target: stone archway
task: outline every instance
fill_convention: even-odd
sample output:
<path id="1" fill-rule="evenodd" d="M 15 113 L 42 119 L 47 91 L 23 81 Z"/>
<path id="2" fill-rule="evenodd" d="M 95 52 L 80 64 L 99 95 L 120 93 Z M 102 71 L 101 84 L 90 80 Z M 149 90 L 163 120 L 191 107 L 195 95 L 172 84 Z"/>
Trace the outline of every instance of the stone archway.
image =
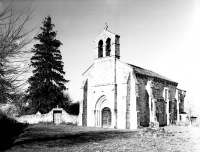
<path id="1" fill-rule="evenodd" d="M 111 117 L 111 109 L 109 108 L 107 99 L 105 95 L 101 96 L 97 101 L 95 107 L 94 113 L 95 125 L 93 126 L 98 127 L 110 127 L 111 125 L 112 120 Z"/>
<path id="2" fill-rule="evenodd" d="M 105 128 L 109 128 L 111 125 L 111 112 L 110 108 L 106 107 L 102 109 L 102 127 Z"/>

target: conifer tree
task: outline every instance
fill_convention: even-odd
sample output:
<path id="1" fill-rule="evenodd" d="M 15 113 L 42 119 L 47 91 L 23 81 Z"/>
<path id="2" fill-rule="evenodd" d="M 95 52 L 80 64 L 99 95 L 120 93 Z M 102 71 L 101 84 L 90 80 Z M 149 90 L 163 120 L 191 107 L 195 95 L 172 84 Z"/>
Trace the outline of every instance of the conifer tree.
<path id="1" fill-rule="evenodd" d="M 33 76 L 31 76 L 28 80 L 28 81 L 30 85 L 27 91 L 28 93 L 28 99 L 30 99 L 32 108 L 33 108 L 35 112 L 39 111 L 42 113 L 46 113 L 50 111 L 51 109 L 56 107 L 57 105 L 65 109 L 67 108 L 68 102 L 63 93 L 63 91 L 67 89 L 66 88 L 64 84 L 68 82 L 70 80 L 65 80 L 64 77 L 65 72 L 63 70 L 63 65 L 61 53 L 59 49 L 59 47 L 63 44 L 58 40 L 56 38 L 57 32 L 53 31 L 54 24 L 51 23 L 51 18 L 52 17 L 48 16 L 43 20 L 43 26 L 40 28 L 42 32 L 33 38 L 40 41 L 40 43 L 34 45 L 34 48 L 31 50 L 34 54 L 31 59 L 31 65 L 34 69 L 33 72 Z"/>

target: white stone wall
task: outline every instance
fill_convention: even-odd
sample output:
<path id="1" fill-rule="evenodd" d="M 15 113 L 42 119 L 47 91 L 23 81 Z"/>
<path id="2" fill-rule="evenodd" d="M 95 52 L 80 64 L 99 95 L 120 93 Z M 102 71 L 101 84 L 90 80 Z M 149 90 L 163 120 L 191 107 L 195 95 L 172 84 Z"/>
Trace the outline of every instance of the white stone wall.
<path id="1" fill-rule="evenodd" d="M 103 58 L 96 60 L 93 66 L 93 69 L 84 74 L 84 79 L 88 79 L 88 84 L 87 113 L 88 118 L 87 119 L 87 125 L 92 127 L 96 126 L 96 119 L 98 119 L 100 121 L 102 119 L 95 115 L 95 112 L 99 112 L 99 115 L 101 115 L 101 111 L 95 111 L 96 105 L 102 96 L 105 96 L 106 98 L 105 102 L 100 106 L 101 110 L 105 107 L 109 107 L 111 111 L 112 116 L 112 120 L 111 125 L 113 128 L 115 123 L 114 110 L 114 63 L 114 58 L 112 57 L 105 57 L 107 58 Z M 101 126 L 101 122 L 99 122 L 98 121 L 98 126 Z M 80 115 L 82 115 L 81 112 Z"/>
<path id="2" fill-rule="evenodd" d="M 114 76 L 115 72 L 114 74 L 115 66 L 115 64 L 114 57 L 104 57 L 106 58 L 101 58 L 97 60 L 95 60 L 93 74 L 93 79 L 91 83 L 92 86 L 98 86 L 114 84 L 115 83 L 114 80 L 115 74 Z"/>
<path id="3" fill-rule="evenodd" d="M 88 126 L 90 126 L 94 127 L 95 125 L 95 117 L 94 110 L 101 110 L 105 107 L 106 107 L 110 108 L 112 117 L 111 126 L 113 129 L 114 127 L 115 122 L 114 115 L 114 85 L 108 85 L 104 86 L 92 87 L 90 89 L 90 94 L 88 100 Z M 105 95 L 105 101 L 103 102 L 102 103 L 98 109 L 97 105 L 99 101 L 100 101 L 102 97 L 104 97 Z M 99 111 L 100 113 L 102 112 L 100 111 Z"/>
<path id="4" fill-rule="evenodd" d="M 48 113 L 46 114 L 39 114 L 41 113 L 31 115 L 27 115 L 19 117 L 16 117 L 15 119 L 20 122 L 22 123 L 37 124 L 35 123 L 46 122 L 53 122 L 53 110 Z M 78 122 L 78 116 L 71 115 L 66 112 L 62 109 L 62 122 L 74 124 L 77 124 Z"/>
<path id="5" fill-rule="evenodd" d="M 137 82 L 136 81 L 135 75 L 134 74 L 132 70 L 130 73 L 131 84 L 131 88 L 130 101 L 130 129 L 137 129 L 138 125 L 137 127 L 137 122 L 138 118 L 137 118 L 136 99 L 137 98 L 136 94 L 136 90 L 135 90 Z"/>
<path id="6" fill-rule="evenodd" d="M 131 86 L 130 99 L 130 129 L 136 129 L 137 127 L 137 120 L 136 103 L 135 84 L 136 83 L 134 77 L 133 72 L 131 67 L 125 63 L 124 63 L 119 60 L 117 60 L 116 65 L 117 87 L 118 86 L 117 98 L 118 112 L 118 128 L 123 129 L 127 128 L 126 127 L 126 106 L 127 88 L 127 83 L 129 75 L 130 75 Z"/>
<path id="7" fill-rule="evenodd" d="M 121 129 L 125 129 L 126 127 L 126 106 L 127 90 L 127 83 L 130 71 L 127 66 L 118 60 L 117 59 L 116 66 L 116 75 L 117 91 L 117 128 Z"/>

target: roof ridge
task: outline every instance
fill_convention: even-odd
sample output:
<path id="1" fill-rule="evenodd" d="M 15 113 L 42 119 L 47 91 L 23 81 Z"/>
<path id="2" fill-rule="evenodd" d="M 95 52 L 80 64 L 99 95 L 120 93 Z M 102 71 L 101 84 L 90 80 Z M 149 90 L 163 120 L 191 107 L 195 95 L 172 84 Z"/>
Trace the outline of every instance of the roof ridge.
<path id="1" fill-rule="evenodd" d="M 121 36 L 117 34 L 108 30 L 104 30 L 106 29 L 103 30 L 113 34 L 117 36 Z"/>
<path id="2" fill-rule="evenodd" d="M 145 69 L 138 66 L 137 66 L 127 63 L 129 65 L 137 68 L 144 69 L 145 71 Z"/>
<path id="3" fill-rule="evenodd" d="M 136 73 L 139 73 L 140 74 L 149 76 L 157 78 L 164 80 L 171 81 L 169 82 L 177 83 L 178 85 L 178 83 L 166 77 L 155 72 L 151 70 L 142 68 L 128 63 L 127 64 L 131 66 L 135 69 Z"/>

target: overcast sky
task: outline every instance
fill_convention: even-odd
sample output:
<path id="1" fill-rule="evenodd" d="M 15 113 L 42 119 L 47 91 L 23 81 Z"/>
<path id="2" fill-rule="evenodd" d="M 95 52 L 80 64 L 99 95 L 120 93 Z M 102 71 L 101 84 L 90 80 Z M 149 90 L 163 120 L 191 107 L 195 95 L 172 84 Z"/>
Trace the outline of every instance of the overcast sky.
<path id="1" fill-rule="evenodd" d="M 44 18 L 48 15 L 52 16 L 52 21 L 55 25 L 55 29 L 58 33 L 57 38 L 64 44 L 60 49 L 63 57 L 64 67 L 66 74 L 65 78 L 70 80 L 70 86 L 69 90 L 73 99 L 77 100 L 79 96 L 80 88 L 82 81 L 82 73 L 93 63 L 94 55 L 94 47 L 93 40 L 102 32 L 106 22 L 108 25 L 108 30 L 120 35 L 121 60 L 137 66 L 151 70 L 171 79 L 178 82 L 178 88 L 182 89 L 187 91 L 187 98 L 194 101 L 196 103 L 196 107 L 200 108 L 200 66 L 200 0 L 15 0 L 17 9 L 30 3 L 36 8 L 33 14 L 33 18 L 30 23 L 33 24 L 41 25 Z"/>

